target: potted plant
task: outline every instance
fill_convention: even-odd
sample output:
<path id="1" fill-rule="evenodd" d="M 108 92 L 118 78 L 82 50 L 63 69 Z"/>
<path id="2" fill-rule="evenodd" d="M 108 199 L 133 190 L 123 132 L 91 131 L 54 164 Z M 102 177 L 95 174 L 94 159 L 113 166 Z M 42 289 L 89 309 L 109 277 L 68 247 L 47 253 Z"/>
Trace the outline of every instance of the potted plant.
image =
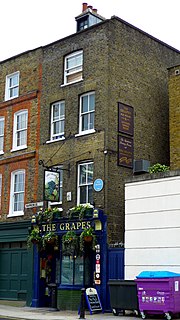
<path id="1" fill-rule="evenodd" d="M 34 227 L 36 228 L 33 228 L 27 238 L 27 246 L 29 249 L 32 245 L 33 244 L 38 244 L 39 246 L 40 242 L 41 244 L 42 238 L 40 234 L 39 228 L 38 227 Z"/>
<path id="2" fill-rule="evenodd" d="M 58 242 L 58 236 L 54 233 L 56 232 L 50 231 L 49 232 L 43 235 L 42 237 L 42 241 L 43 247 L 46 247 L 47 243 L 48 244 L 52 245 L 57 246 Z"/>
<path id="3" fill-rule="evenodd" d="M 65 254 L 69 255 L 67 254 L 73 255 L 71 254 L 75 253 L 73 252 L 78 250 L 78 238 L 75 232 L 76 231 L 70 230 L 71 231 L 67 231 L 62 237 L 62 250 Z"/>
<path id="4" fill-rule="evenodd" d="M 94 232 L 94 228 L 93 227 L 89 227 L 85 229 L 81 232 L 80 237 L 80 251 L 84 252 L 84 248 L 86 243 L 90 243 L 93 250 L 95 249 L 96 241 L 96 236 Z"/>

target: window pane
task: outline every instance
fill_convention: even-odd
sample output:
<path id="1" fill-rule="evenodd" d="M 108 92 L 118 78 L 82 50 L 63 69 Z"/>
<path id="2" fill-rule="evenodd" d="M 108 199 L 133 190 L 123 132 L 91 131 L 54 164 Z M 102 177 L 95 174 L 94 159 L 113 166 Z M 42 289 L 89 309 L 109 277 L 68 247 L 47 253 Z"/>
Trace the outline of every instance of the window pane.
<path id="1" fill-rule="evenodd" d="M 89 97 L 89 111 L 93 111 L 95 108 L 95 95 L 93 94 L 92 93 Z"/>
<path id="2" fill-rule="evenodd" d="M 82 131 L 88 130 L 88 114 L 87 114 L 83 116 L 82 117 Z"/>
<path id="3" fill-rule="evenodd" d="M 53 105 L 53 120 L 59 119 L 59 105 L 55 104 L 57 105 Z"/>
<path id="4" fill-rule="evenodd" d="M 56 134 L 60 132 L 60 122 L 58 121 L 54 123 L 54 127 L 53 134 Z"/>
<path id="5" fill-rule="evenodd" d="M 94 112 L 90 113 L 90 120 L 89 125 L 89 129 L 93 129 L 94 127 Z"/>
<path id="6" fill-rule="evenodd" d="M 0 123 L 0 135 L 3 135 L 4 133 L 4 120 L 1 120 Z"/>
<path id="7" fill-rule="evenodd" d="M 78 183 L 82 184 L 85 184 L 86 182 L 86 165 L 80 165 L 80 182 Z"/>
<path id="8" fill-rule="evenodd" d="M 81 112 L 84 113 L 84 112 L 88 112 L 88 94 L 87 96 L 83 96 L 82 99 L 82 108 Z"/>
<path id="9" fill-rule="evenodd" d="M 62 259 L 62 263 L 61 280 L 61 284 L 68 285 L 73 285 L 73 259 L 71 257 L 67 256 L 63 256 Z"/>
<path id="10" fill-rule="evenodd" d="M 75 267 L 74 284 L 79 285 L 83 285 L 83 278 L 84 272 L 83 257 L 76 257 L 78 258 L 74 259 Z"/>
<path id="11" fill-rule="evenodd" d="M 87 201 L 86 200 L 86 186 L 81 186 L 80 189 L 80 202 L 81 204 L 89 202 Z"/>
<path id="12" fill-rule="evenodd" d="M 19 174 L 15 174 L 14 181 L 14 190 L 15 192 L 24 191 L 24 173 L 17 173 Z"/>
<path id="13" fill-rule="evenodd" d="M 88 183 L 92 183 L 93 181 L 93 164 L 89 164 L 88 167 Z"/>

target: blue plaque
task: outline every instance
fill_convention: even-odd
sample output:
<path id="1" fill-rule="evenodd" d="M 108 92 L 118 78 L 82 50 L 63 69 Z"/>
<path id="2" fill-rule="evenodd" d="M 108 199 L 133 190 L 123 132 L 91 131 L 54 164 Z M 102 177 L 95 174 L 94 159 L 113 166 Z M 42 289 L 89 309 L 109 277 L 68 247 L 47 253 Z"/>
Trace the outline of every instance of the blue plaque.
<path id="1" fill-rule="evenodd" d="M 94 185 L 93 186 L 95 191 L 99 192 L 100 191 L 103 189 L 103 180 L 101 179 L 97 179 L 94 181 Z"/>

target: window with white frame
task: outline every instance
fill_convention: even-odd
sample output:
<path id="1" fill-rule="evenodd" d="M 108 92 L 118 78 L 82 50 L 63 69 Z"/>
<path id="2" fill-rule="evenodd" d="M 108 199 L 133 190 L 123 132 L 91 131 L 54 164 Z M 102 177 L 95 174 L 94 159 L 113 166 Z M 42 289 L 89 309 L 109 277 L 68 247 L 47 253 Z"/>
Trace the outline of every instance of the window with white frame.
<path id="1" fill-rule="evenodd" d="M 60 102 L 53 103 L 51 107 L 51 140 L 55 140 L 60 139 L 64 137 L 64 133 L 65 115 L 65 102 L 63 101 L 58 101 Z"/>
<path id="2" fill-rule="evenodd" d="M 93 131 L 94 133 L 94 124 L 95 106 L 95 93 L 93 92 L 89 92 L 91 93 L 83 94 L 80 98 L 80 118 L 79 133 L 91 132 Z"/>
<path id="3" fill-rule="evenodd" d="M 24 214 L 24 204 L 25 186 L 25 170 L 18 170 L 11 173 L 11 183 L 10 200 L 10 204 L 9 215 L 20 215 Z"/>
<path id="4" fill-rule="evenodd" d="M 5 95 L 5 100 L 9 100 L 15 98 L 19 96 L 19 72 L 16 72 L 12 74 L 6 76 L 6 80 Z"/>
<path id="5" fill-rule="evenodd" d="M 3 152 L 4 146 L 4 117 L 0 117 L 0 154 L 4 153 Z"/>
<path id="6" fill-rule="evenodd" d="M 22 149 L 26 147 L 27 147 L 27 129 L 28 111 L 26 110 L 22 110 L 14 114 L 14 121 L 13 140 L 13 150 Z"/>
<path id="7" fill-rule="evenodd" d="M 1 210 L 2 202 L 2 174 L 0 174 L 0 208 Z"/>
<path id="8" fill-rule="evenodd" d="M 64 76 L 64 84 L 67 84 L 75 82 L 82 80 L 83 61 L 83 52 L 82 50 L 73 53 L 65 57 Z"/>
<path id="9" fill-rule="evenodd" d="M 93 203 L 93 162 L 89 162 L 85 163 L 82 163 L 78 165 L 78 195 L 77 200 L 78 204 Z"/>

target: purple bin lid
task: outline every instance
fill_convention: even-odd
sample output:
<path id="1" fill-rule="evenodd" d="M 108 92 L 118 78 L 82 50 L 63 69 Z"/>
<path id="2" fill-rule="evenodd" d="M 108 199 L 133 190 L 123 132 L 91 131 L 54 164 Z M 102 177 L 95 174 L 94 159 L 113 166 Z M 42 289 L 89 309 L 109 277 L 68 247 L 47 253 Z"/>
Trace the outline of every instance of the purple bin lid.
<path id="1" fill-rule="evenodd" d="M 144 278 L 165 278 L 180 277 L 180 274 L 178 273 L 176 273 L 168 271 L 143 271 L 137 276 L 136 277 L 137 279 Z"/>

